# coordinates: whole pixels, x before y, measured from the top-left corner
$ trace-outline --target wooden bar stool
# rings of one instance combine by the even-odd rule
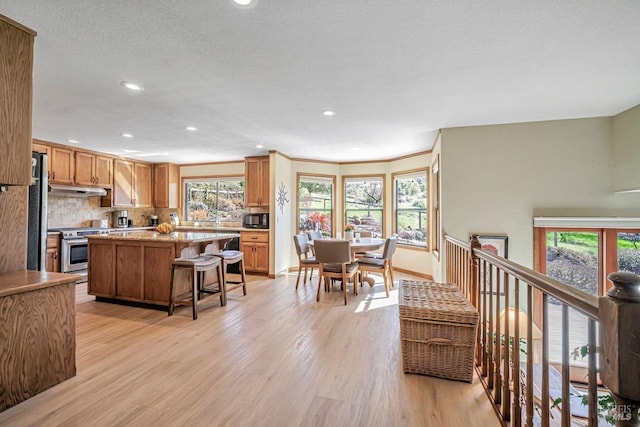
[[[244,253],[237,250],[225,250],[214,254],[222,260],[222,265],[223,277],[226,291],[230,291],[242,287],[244,296],[247,296],[246,285],[246,280],[244,260]],[[240,263],[240,267],[241,281],[231,281],[227,280],[227,266],[238,263]],[[233,284],[233,287],[228,287],[229,284]]]
[[[181,258],[175,259],[172,264],[171,281],[168,312],[168,316],[172,316],[175,305],[192,305],[193,320],[197,320],[197,305],[201,293],[220,293],[220,301],[222,306],[226,305],[226,292],[220,257],[200,256],[198,257],[185,259]],[[190,290],[179,295],[175,295],[176,291],[175,274],[176,270],[185,270],[190,283]],[[217,270],[219,290],[214,290],[206,287],[204,281],[204,273],[215,269]]]

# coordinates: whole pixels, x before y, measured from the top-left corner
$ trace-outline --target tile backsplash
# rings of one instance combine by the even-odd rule
[[[73,227],[90,227],[93,219],[109,218],[109,227],[115,227],[113,212],[120,209],[114,208],[105,208],[100,206],[100,197],[75,197],[48,195],[48,228]],[[180,210],[176,209],[132,208],[125,208],[128,212],[128,218],[133,221],[133,226],[139,227],[149,225],[149,216],[155,213],[159,218],[159,222],[170,222],[169,214],[174,211],[181,217]]]

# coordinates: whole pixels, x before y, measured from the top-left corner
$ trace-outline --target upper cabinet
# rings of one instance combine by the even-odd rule
[[[179,166],[171,163],[154,164],[153,193],[154,208],[179,208],[179,178]]]
[[[270,185],[269,156],[263,157],[249,157],[245,158],[245,185],[246,189],[245,198],[245,205],[248,207],[267,207],[269,204]]]
[[[135,178],[134,184],[135,204],[136,207],[153,207],[152,192],[152,164],[140,163],[134,162]]]
[[[46,142],[41,142],[38,140],[34,139],[32,145],[32,151],[40,153],[47,154],[49,157],[51,153],[50,146],[45,143]]]
[[[75,164],[74,150],[55,146],[52,146],[49,162],[49,181],[53,183],[66,184],[74,184]]]
[[[113,171],[112,169],[113,161],[111,157],[98,155],[86,152],[76,151],[75,156],[75,182],[80,185],[106,187],[111,187],[112,183]]]
[[[152,207],[151,186],[152,170],[150,164],[134,162],[120,159],[114,159],[114,181],[112,201],[113,206],[118,207]]]
[[[15,185],[28,186],[31,182],[31,136],[32,114],[33,47],[36,33],[4,16],[0,15],[0,80],[0,185]]]

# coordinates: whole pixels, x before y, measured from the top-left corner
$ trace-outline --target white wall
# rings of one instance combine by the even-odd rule
[[[440,250],[435,254],[432,247],[431,257],[431,275],[435,281],[442,281],[442,266],[440,261],[443,255],[443,249],[444,243],[442,237],[442,212],[441,210],[440,220],[441,226],[440,230],[441,232],[439,236],[435,236],[439,241],[439,246]],[[431,156],[431,167],[433,167],[437,159],[439,164],[440,176],[442,176],[442,162],[440,161],[441,151],[441,134],[439,131],[433,146]],[[442,187],[440,187],[440,191],[438,203],[442,206]],[[432,198],[431,206],[433,207],[436,200]],[[434,183],[431,181],[431,188],[433,188]],[[430,214],[430,220],[433,220],[433,216]],[[433,194],[433,190],[429,192]],[[431,172],[433,174],[432,169]]]
[[[470,232],[491,233],[506,233],[509,238],[509,258],[530,268],[533,264],[533,216],[640,216],[640,193],[615,194],[611,189],[610,149],[612,118],[585,119],[446,129],[442,131],[441,150],[442,212],[443,233],[465,240]]]
[[[270,274],[277,274],[286,271],[291,266],[290,253],[295,251],[293,244],[292,222],[295,218],[295,195],[296,189],[295,176],[292,180],[292,161],[278,153],[270,153],[270,174],[272,178],[271,187],[270,217],[272,223],[270,240],[272,243],[270,246],[270,257],[271,263],[270,270]],[[281,200],[285,201],[282,205],[282,209],[278,203],[279,195]]]
[[[640,105],[613,117],[612,130],[612,190],[617,191],[640,190]]]

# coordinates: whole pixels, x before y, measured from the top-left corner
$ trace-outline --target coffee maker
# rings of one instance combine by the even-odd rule
[[[127,210],[117,210],[119,211],[115,211],[115,217],[117,218],[116,223],[118,228],[127,227],[128,225],[128,214]]]
[[[158,220],[158,216],[154,214],[153,214],[151,215],[150,216],[150,225],[153,226],[157,226],[159,222]]]

